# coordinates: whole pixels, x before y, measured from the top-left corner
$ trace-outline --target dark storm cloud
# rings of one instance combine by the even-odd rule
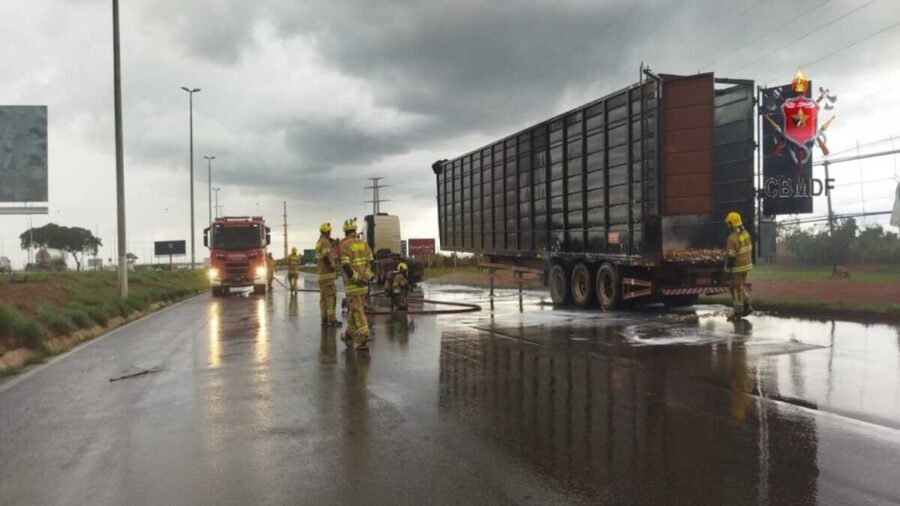
[[[353,165],[368,162],[375,162],[386,156],[405,153],[408,149],[403,142],[400,134],[380,129],[369,132],[349,124],[349,120],[296,120],[285,127],[287,135],[287,148],[300,159],[313,166],[331,166],[348,164]]]

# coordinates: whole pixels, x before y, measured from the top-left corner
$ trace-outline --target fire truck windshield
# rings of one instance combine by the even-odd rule
[[[263,246],[262,234],[259,225],[254,225],[247,227],[214,227],[212,239],[212,247],[217,249],[232,250],[241,250],[259,248]]]

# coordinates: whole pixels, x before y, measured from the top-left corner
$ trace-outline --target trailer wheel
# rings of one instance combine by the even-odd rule
[[[566,269],[561,264],[555,264],[551,269],[548,278],[549,286],[549,290],[552,302],[556,305],[563,305],[571,303],[572,298],[569,280],[569,276]]]
[[[572,271],[571,280],[571,287],[572,297],[575,304],[581,307],[588,307],[594,302],[594,279],[590,267],[584,263],[577,263]]]
[[[605,261],[599,268],[596,275],[596,293],[598,302],[603,309],[608,311],[613,310],[619,307],[621,303],[621,284],[618,271],[615,266]]]

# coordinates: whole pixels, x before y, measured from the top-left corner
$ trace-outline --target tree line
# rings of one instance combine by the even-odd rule
[[[803,265],[829,265],[834,261],[840,264],[900,264],[900,240],[897,233],[886,231],[879,225],[864,228],[860,228],[854,218],[836,221],[834,231],[834,238],[832,239],[827,228],[805,229],[798,227],[788,227],[779,231],[777,247],[776,261],[780,263]]]

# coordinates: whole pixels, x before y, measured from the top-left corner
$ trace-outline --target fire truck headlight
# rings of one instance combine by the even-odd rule
[[[219,270],[216,268],[210,268],[208,271],[208,277],[211,279],[217,279],[219,276]]]
[[[266,276],[266,272],[267,270],[265,266],[257,266],[255,270],[256,277],[264,277]]]

